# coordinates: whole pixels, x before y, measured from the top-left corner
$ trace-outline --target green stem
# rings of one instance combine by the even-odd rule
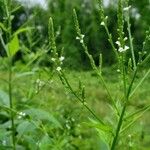
[[[8,89],[9,87],[8,91],[9,89],[9,105],[11,106],[9,106],[11,110],[13,110],[13,106],[12,93],[12,59],[10,56],[9,61],[9,80],[8,78],[9,82]],[[13,150],[16,150],[16,144],[15,133],[15,129],[14,116],[14,112],[11,111],[10,114],[11,120],[11,124],[12,136]]]
[[[8,44],[10,40],[12,35],[12,31],[11,16],[11,0],[7,1],[3,1],[5,7],[7,19],[8,32],[6,36],[7,42]],[[9,69],[8,84],[9,102],[9,106],[11,110],[13,110],[13,106],[12,91],[12,57],[8,55],[9,64],[9,68],[7,69]],[[11,111],[10,114],[11,123],[12,137],[12,142],[13,146],[12,146],[13,148],[11,149],[16,150],[16,145],[15,130],[14,116],[14,112]],[[6,48],[6,51],[9,52],[9,45],[7,50]]]
[[[134,70],[136,70],[136,63],[134,51],[133,44],[133,39],[131,33],[131,26],[129,16],[128,14],[127,21],[127,25],[128,27],[127,28],[129,36],[129,38],[131,53],[132,57],[133,65]]]
[[[122,110],[119,121],[117,126],[116,133],[111,146],[111,150],[115,150],[116,145],[118,138],[120,130],[122,125],[125,112],[126,108],[127,104],[126,106],[127,103],[126,102]]]
[[[124,88],[124,92],[125,100],[124,105],[122,109],[120,117],[118,123],[114,139],[113,140],[111,147],[111,150],[115,150],[116,144],[117,143],[119,134],[124,120],[124,116],[126,111],[127,104],[129,100],[129,95],[130,97],[131,90],[133,86],[134,81],[137,73],[137,67],[136,70],[134,72],[132,79],[127,91],[126,90],[126,75],[124,65],[123,67],[123,74]]]
[[[87,105],[84,101],[84,100],[81,99],[76,93],[71,86],[66,77],[64,73],[62,72],[64,71],[59,72],[62,74],[59,74],[60,78],[64,77],[63,78],[66,84],[72,93],[79,101],[89,112],[93,115],[95,119],[97,119],[100,123],[104,125],[104,122],[99,118],[97,116]]]

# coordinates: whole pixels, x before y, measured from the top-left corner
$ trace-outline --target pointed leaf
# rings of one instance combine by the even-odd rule
[[[0,104],[3,105],[9,106],[9,97],[7,93],[1,90],[0,91]]]
[[[61,124],[59,122],[54,116],[47,112],[41,109],[40,109],[33,108],[29,109],[22,111],[27,115],[29,115],[34,121],[34,119],[37,120],[46,120],[53,123],[55,126],[56,127],[62,128]]]
[[[8,50],[7,55],[12,57],[13,56],[18,52],[20,47],[19,48],[19,43],[18,36],[14,36],[12,40],[7,44],[7,50],[8,48],[7,52]]]

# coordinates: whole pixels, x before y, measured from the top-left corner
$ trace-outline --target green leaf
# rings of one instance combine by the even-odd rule
[[[17,35],[15,36],[14,36],[12,40],[7,44],[7,55],[12,57],[13,56],[18,52],[20,47],[19,46],[19,40]]]
[[[20,137],[25,134],[29,132],[31,132],[35,130],[36,128],[36,126],[32,123],[28,121],[24,121],[22,122],[18,125],[18,126],[16,130],[17,130],[19,137]]]
[[[3,105],[9,106],[9,97],[7,93],[1,90],[0,91],[0,104]]]
[[[88,123],[88,125],[95,128],[99,136],[102,141],[101,144],[102,142],[103,147],[105,147],[105,150],[109,150],[109,144],[111,141],[113,134],[113,130],[111,126],[101,124],[98,122],[92,119],[90,119],[90,123]]]
[[[32,71],[30,72],[25,72],[16,74],[16,78],[18,78],[26,76],[34,75],[34,72]]]
[[[44,135],[41,140],[39,146],[40,149],[43,150],[49,150],[50,149],[51,141],[50,137],[48,135]]]
[[[29,109],[22,111],[27,115],[28,115],[34,120],[43,120],[44,121],[45,120],[53,123],[55,126],[56,127],[62,128],[61,124],[59,122],[54,116],[47,112],[41,109],[40,109],[33,108]]]
[[[23,32],[29,31],[30,30],[35,28],[32,27],[27,27],[23,28],[19,28],[13,35],[14,36],[19,36],[17,35]]]
[[[6,33],[7,31],[7,29],[4,24],[0,22],[0,28],[4,30]]]

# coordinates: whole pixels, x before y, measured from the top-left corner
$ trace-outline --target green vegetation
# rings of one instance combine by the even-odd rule
[[[67,0],[48,1],[48,6],[47,10],[37,6],[30,8],[23,6],[18,2],[14,0],[0,0],[0,150],[24,150],[26,149],[33,150],[37,149],[42,150],[112,150],[148,150],[150,146],[149,118],[150,106],[149,92],[150,72],[149,64],[150,62],[150,32],[148,12],[149,1],[137,2],[126,0],[111,1],[108,7],[103,7],[102,1],[84,1],[78,0],[74,2]]]

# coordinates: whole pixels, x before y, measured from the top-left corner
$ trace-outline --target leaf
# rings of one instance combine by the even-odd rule
[[[23,28],[19,28],[13,35],[14,36],[19,36],[17,35],[23,32],[29,31],[30,30],[35,28],[33,27],[27,27]]]
[[[22,122],[18,125],[18,126],[16,130],[17,130],[19,136],[21,137],[22,135],[27,133],[30,132],[34,131],[36,128],[36,126],[32,123],[28,121],[24,121]]]
[[[7,31],[7,29],[4,24],[0,22],[0,28],[4,30],[6,33]]]
[[[7,93],[1,90],[0,91],[0,104],[3,105],[9,106],[9,97]]]
[[[55,126],[56,127],[62,128],[61,124],[59,122],[54,116],[47,112],[41,109],[31,108],[32,109],[28,109],[23,111],[25,114],[30,116],[34,121],[34,119],[37,120],[44,120],[42,121],[46,120],[53,123]]]
[[[34,75],[34,72],[32,71],[30,72],[25,72],[16,74],[17,79],[18,78],[26,76]]]
[[[16,34],[11,41],[7,44],[7,55],[12,57],[13,56],[18,52],[20,47],[19,46],[19,42],[18,37]]]
[[[39,146],[40,149],[43,150],[48,150],[49,149],[51,144],[51,140],[49,136],[48,135],[44,135],[41,140]]]
[[[111,127],[111,126],[101,124],[98,122],[92,119],[90,119],[90,123],[88,125],[95,128],[98,133],[99,136],[102,141],[101,143],[103,146],[104,148],[105,146],[105,150],[109,150],[109,144],[113,135],[113,131]]]

